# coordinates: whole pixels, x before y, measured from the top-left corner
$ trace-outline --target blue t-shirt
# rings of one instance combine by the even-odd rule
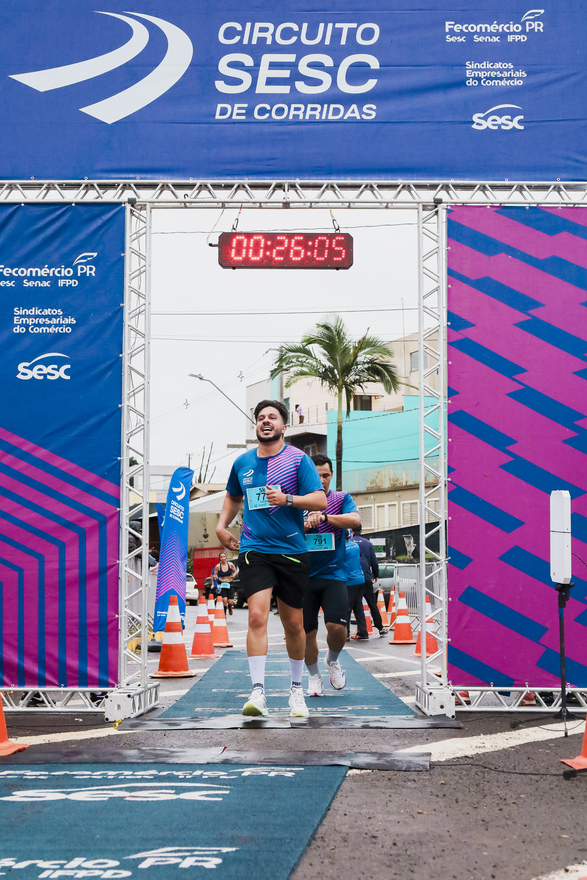
[[[286,505],[254,509],[263,493],[254,492],[255,488],[270,485],[280,485],[282,493],[302,496],[324,488],[313,461],[301,450],[286,444],[279,454],[268,457],[258,457],[256,448],[239,456],[234,463],[227,484],[227,493],[233,497],[244,496],[243,528],[240,545],[241,551],[254,550],[264,553],[298,554],[307,552],[304,529],[304,510]]]
[[[310,557],[311,562],[310,577],[317,577],[335,580],[346,581],[346,571],[345,530],[326,523],[321,523],[318,528],[307,533],[317,532],[321,534],[334,534],[334,550],[325,551],[319,550],[311,552]],[[356,505],[349,493],[340,491],[329,491],[327,498],[327,506],[324,512],[328,515],[337,515],[352,512],[358,512]]]
[[[365,577],[361,566],[360,555],[360,546],[352,539],[345,543],[346,555],[346,580],[347,586],[356,586],[365,582]]]

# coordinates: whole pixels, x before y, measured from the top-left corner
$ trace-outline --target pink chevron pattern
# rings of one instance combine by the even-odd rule
[[[449,584],[449,677],[455,687],[487,684],[552,688],[559,682],[559,647],[557,597],[549,575],[549,502],[552,489],[567,489],[572,497],[573,551],[587,560],[587,212],[582,208],[466,207],[454,208],[449,214],[448,301],[448,346]],[[587,581],[578,562],[574,564],[574,586],[566,611],[567,679],[573,686],[587,686]]]
[[[118,593],[119,487],[36,445],[0,428],[0,687],[104,687],[117,685],[118,672]]]
[[[293,446],[286,445],[280,454],[269,458],[267,466],[267,485],[280,485],[282,493],[289,494],[298,494],[298,477],[297,473],[299,464],[305,453]],[[272,515],[279,510],[279,507],[272,507],[269,512]]]

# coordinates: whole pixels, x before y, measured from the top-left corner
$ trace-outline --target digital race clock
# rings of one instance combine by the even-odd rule
[[[238,232],[220,233],[218,248],[219,265],[224,268],[260,268],[349,269],[353,263],[353,237],[349,234],[338,233]]]

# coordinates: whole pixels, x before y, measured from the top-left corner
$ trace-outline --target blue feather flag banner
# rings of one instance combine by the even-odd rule
[[[178,598],[179,607],[183,625],[185,617],[187,547],[189,516],[190,489],[194,471],[185,467],[179,467],[173,474],[168,491],[165,513],[165,523],[160,553],[153,627],[155,632],[164,630],[170,598],[174,593]]]

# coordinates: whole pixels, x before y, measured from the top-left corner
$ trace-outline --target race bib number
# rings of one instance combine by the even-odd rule
[[[306,535],[306,543],[309,552],[324,551],[329,551],[334,550],[334,533],[311,533]]]
[[[266,486],[261,486],[259,487],[253,487],[247,488],[247,499],[249,510],[255,510],[268,508],[271,506],[266,495]],[[280,485],[276,488],[280,489]]]

